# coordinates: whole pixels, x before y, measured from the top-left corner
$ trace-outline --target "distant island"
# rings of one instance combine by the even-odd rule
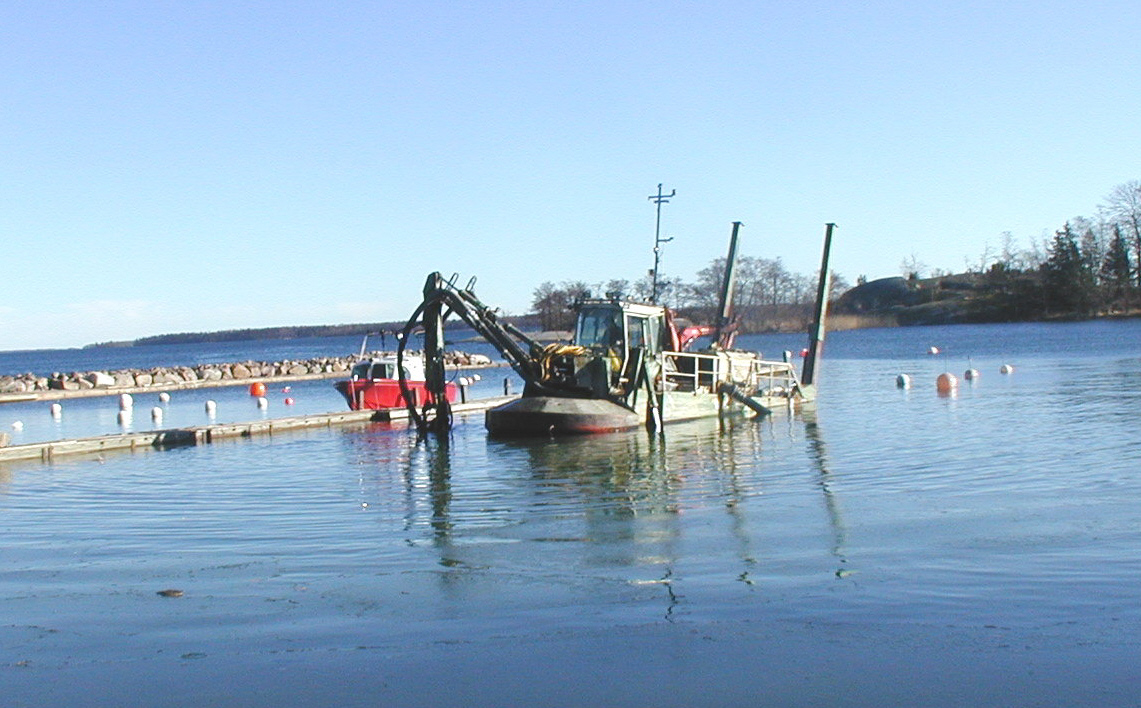
[[[143,346],[173,344],[188,344],[267,340],[349,336],[364,336],[383,332],[390,335],[403,330],[406,322],[391,322],[301,326],[287,326],[226,330],[211,332],[179,333],[150,336],[132,340],[87,344],[84,349]],[[502,319],[524,329],[534,328],[537,320],[532,316],[503,317]],[[467,326],[461,321],[454,320],[447,322],[446,329],[462,329]]]
[[[1141,315],[1141,269],[1135,268],[1129,252],[1130,243],[1116,227],[1105,246],[1090,229],[1080,238],[1068,223],[1045,248],[1045,257],[1035,264],[1020,263],[1012,258],[1002,259],[978,271],[920,279],[916,272],[907,277],[886,278],[859,284],[846,292],[834,303],[833,311],[839,315],[876,318],[883,324],[908,325],[1091,319],[1101,317],[1131,317]]]

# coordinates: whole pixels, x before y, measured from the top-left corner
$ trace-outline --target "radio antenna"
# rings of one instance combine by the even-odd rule
[[[654,266],[651,274],[652,278],[650,303],[657,303],[658,289],[658,272],[659,268],[661,244],[673,241],[672,237],[662,239],[660,233],[661,211],[661,205],[676,195],[676,190],[672,190],[667,196],[662,193],[662,185],[660,182],[657,186],[657,195],[649,195],[648,199],[656,204],[656,220],[654,252]]]

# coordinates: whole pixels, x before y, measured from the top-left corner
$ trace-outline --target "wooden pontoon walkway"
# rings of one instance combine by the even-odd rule
[[[293,430],[308,429],[355,423],[378,422],[407,419],[409,413],[404,409],[389,409],[380,411],[370,410],[338,412],[244,422],[118,434],[30,443],[0,448],[0,462],[39,459],[46,462],[60,456],[99,454],[112,451],[146,449],[162,450],[180,447],[201,445],[219,441],[274,434]],[[512,395],[453,404],[453,412],[457,415],[485,410],[513,399]]]

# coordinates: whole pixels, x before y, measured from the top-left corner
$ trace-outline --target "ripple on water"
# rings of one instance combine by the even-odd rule
[[[819,403],[802,414],[720,426],[714,420],[671,426],[661,438],[641,431],[569,440],[489,441],[478,416],[463,417],[447,441],[417,442],[404,427],[379,424],[300,432],[217,445],[11,467],[0,481],[0,518],[5,532],[0,597],[22,627],[44,619],[89,633],[63,643],[77,655],[98,641],[127,655],[140,645],[181,636],[196,640],[188,651],[274,646],[398,646],[400,642],[524,635],[534,627],[610,628],[667,621],[826,621],[849,627],[1015,625],[1035,628],[1067,620],[1103,633],[1138,619],[1137,559],[1141,558],[1141,444],[1135,431],[1141,408],[1135,361],[1069,362],[1039,356],[1005,379],[992,373],[996,361],[975,360],[985,376],[953,398],[938,397],[931,386],[900,392],[893,383],[901,361],[837,360],[828,362]],[[946,364],[915,357],[908,365],[927,374]],[[178,587],[185,595],[157,605],[156,590]]]

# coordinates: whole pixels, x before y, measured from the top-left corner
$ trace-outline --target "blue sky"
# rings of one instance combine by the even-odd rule
[[[525,312],[542,281],[637,279],[652,265],[654,207],[647,199],[659,183],[678,194],[663,210],[663,273],[688,279],[726,250],[731,221],[743,221],[742,254],[783,260],[791,271],[809,274],[817,268],[824,222],[837,222],[833,266],[849,280],[896,275],[911,255],[932,267],[958,271],[1011,231],[1023,247],[1077,215],[1092,216],[1114,186],[1141,177],[1140,13],[1127,2],[621,2],[173,2],[0,0],[0,229],[5,261],[0,289],[0,349],[64,347],[164,333],[282,325],[402,320],[416,307],[424,277],[433,270],[480,278],[475,292],[510,315]]]

